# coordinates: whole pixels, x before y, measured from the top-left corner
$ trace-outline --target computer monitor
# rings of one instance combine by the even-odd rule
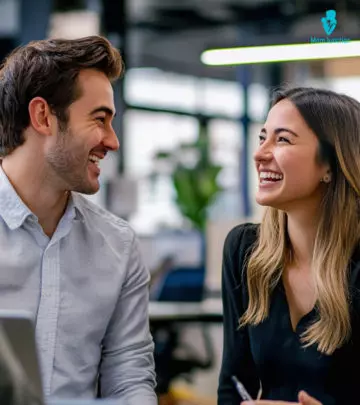
[[[30,403],[44,404],[43,391],[38,357],[35,340],[34,325],[30,314],[26,312],[12,311],[0,311],[0,357],[1,367],[6,377],[4,382],[8,386],[3,388],[10,388],[15,396],[23,396],[31,399]]]
[[[35,329],[31,314],[23,311],[9,311],[0,310],[0,370],[5,369],[9,375],[9,383],[11,377],[16,389],[24,391],[24,384],[28,384],[32,395],[36,400],[31,402],[31,404],[48,405],[127,405],[122,399],[54,399],[44,400],[41,374],[35,336]],[[28,405],[28,402],[23,402]]]

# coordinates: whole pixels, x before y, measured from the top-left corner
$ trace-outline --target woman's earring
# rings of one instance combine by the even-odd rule
[[[330,183],[331,179],[331,175],[329,174],[325,174],[321,181],[325,183]]]

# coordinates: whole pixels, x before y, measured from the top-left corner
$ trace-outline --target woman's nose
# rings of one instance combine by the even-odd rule
[[[272,146],[268,143],[266,141],[258,147],[253,156],[255,161],[262,161],[271,160],[273,155],[273,153]]]

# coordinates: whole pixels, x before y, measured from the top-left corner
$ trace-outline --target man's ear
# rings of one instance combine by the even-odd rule
[[[54,115],[51,111],[49,106],[46,100],[41,97],[34,97],[30,102],[28,108],[30,120],[30,124],[34,129],[37,132],[43,135],[52,135],[52,128],[53,122],[52,118]]]

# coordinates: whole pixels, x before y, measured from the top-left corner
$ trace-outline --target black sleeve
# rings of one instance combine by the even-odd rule
[[[258,226],[253,224],[243,224],[234,228],[228,235],[225,241],[223,252],[222,279],[222,295],[224,319],[223,330],[224,339],[223,342],[223,356],[219,379],[218,396],[218,405],[239,405],[242,399],[235,389],[230,376],[235,375],[243,384],[252,397],[255,398],[259,389],[259,380],[254,362],[251,354],[248,331],[247,327],[239,329],[239,319],[244,312],[247,301],[247,296],[245,282],[243,275],[243,264],[248,253],[256,240]]]

